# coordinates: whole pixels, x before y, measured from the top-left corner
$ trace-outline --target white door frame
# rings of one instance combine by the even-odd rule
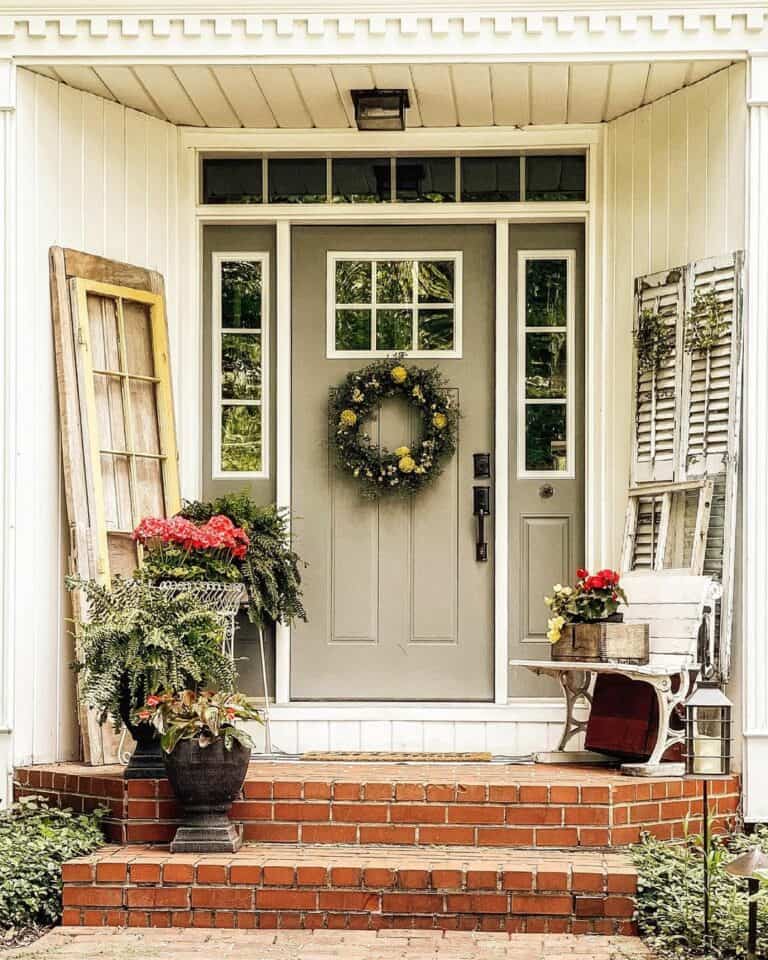
[[[201,366],[203,329],[202,274],[202,233],[207,224],[274,224],[276,229],[276,481],[277,504],[291,509],[291,229],[297,225],[494,223],[496,232],[495,360],[494,703],[501,707],[508,703],[509,449],[509,227],[511,223],[582,222],[585,226],[585,315],[586,319],[585,404],[585,540],[587,564],[607,562],[611,541],[611,522],[604,504],[608,480],[607,435],[602,416],[606,388],[604,356],[610,356],[612,327],[604,324],[598,257],[602,229],[603,139],[601,127],[576,125],[530,131],[500,130],[413,130],[409,138],[411,151],[424,150],[443,152],[585,149],[589,160],[586,202],[490,204],[467,203],[415,206],[405,203],[391,203],[373,208],[369,204],[245,205],[201,205],[198,180],[200,153],[218,150],[230,152],[330,152],[343,149],[345,153],[393,152],[390,135],[365,135],[347,131],[228,131],[186,128],[180,131],[182,185],[180,194],[187,199],[180,236],[189,238],[180,255],[180,274],[199,279],[186,287],[182,311],[188,319],[184,338],[177,344],[176,369],[182,371],[178,394],[182,489],[186,497],[199,497],[202,486],[202,413]],[[279,625],[276,632],[276,703],[290,704],[291,629]],[[312,704],[313,711],[339,705]]]

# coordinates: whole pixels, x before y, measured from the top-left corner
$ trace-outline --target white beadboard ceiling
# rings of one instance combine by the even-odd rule
[[[412,105],[406,117],[409,127],[476,127],[541,124],[606,122],[727,67],[729,60],[596,63],[457,63],[306,65],[179,65],[37,66],[30,68],[64,83],[180,125],[218,127],[343,129],[355,126],[350,90],[357,88],[408,88]]]

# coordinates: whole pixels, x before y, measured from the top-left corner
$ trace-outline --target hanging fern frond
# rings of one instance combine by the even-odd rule
[[[149,695],[165,690],[176,691],[206,687],[225,691],[234,690],[236,674],[232,661],[222,651],[222,623],[216,613],[187,594],[172,595],[148,583],[114,577],[110,588],[78,578],[67,578],[67,588],[82,591],[88,603],[89,619],[79,625],[81,659],[73,665],[81,674],[82,694],[86,703],[97,710],[102,724],[110,714],[118,730],[121,703],[128,697],[132,709],[142,706]]]

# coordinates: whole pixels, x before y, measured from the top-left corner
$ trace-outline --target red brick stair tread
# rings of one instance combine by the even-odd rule
[[[637,841],[643,829],[664,840],[683,836],[687,819],[696,831],[701,815],[701,783],[671,778],[637,781],[609,770],[560,765],[443,764],[260,762],[250,766],[242,798],[233,805],[232,818],[241,822],[246,841],[320,845],[329,844],[502,847],[585,848],[619,847]],[[58,804],[84,811],[106,803],[111,811],[105,822],[108,840],[121,843],[169,843],[179,818],[167,781],[124,781],[120,767],[95,768],[72,764],[18,768],[16,795],[42,793]],[[724,825],[739,810],[738,778],[713,784],[711,804],[718,826]]]
[[[636,873],[625,854],[578,851],[534,854],[513,849],[494,850],[491,854],[473,847],[456,850],[417,850],[407,847],[385,849],[350,846],[287,849],[267,844],[244,846],[236,855],[175,855],[155,847],[109,847],[64,865],[64,925],[199,926],[337,928],[352,929],[417,928],[561,933],[586,932],[609,934],[632,934]]]

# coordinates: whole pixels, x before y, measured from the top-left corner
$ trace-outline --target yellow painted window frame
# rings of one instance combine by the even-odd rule
[[[154,377],[144,379],[154,382],[160,445],[159,459],[161,464],[165,512],[168,517],[181,508],[178,460],[170,371],[170,358],[164,300],[162,294],[80,278],[70,280],[70,295],[75,314],[78,345],[83,376],[82,391],[86,421],[83,425],[85,453],[89,462],[93,497],[94,533],[97,579],[104,584],[111,581],[108,547],[108,536],[102,480],[101,459],[102,449],[100,445],[94,381],[94,370],[87,299],[89,293],[115,300],[118,327],[120,370],[112,372],[120,378],[123,402],[126,445],[130,468],[132,520],[136,523],[134,496],[137,488],[136,463],[137,452],[133,442],[133,420],[126,357],[126,342],[123,303],[129,301],[149,305]]]

